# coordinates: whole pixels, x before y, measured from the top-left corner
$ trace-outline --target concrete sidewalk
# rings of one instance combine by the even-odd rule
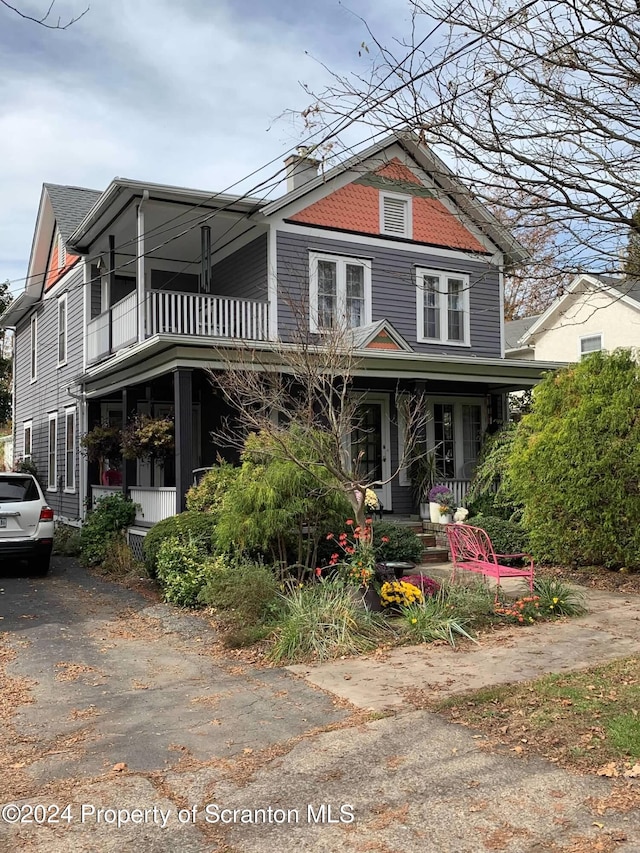
[[[635,598],[614,593],[583,589],[588,613],[584,617],[537,624],[531,627],[512,627],[481,636],[477,645],[469,643],[457,649],[431,644],[393,649],[385,653],[309,666],[300,665],[288,667],[290,671],[302,677],[308,682],[347,700],[358,707],[378,711],[406,708],[405,690],[416,688],[442,697],[509,682],[531,680],[544,674],[583,669],[640,652],[640,610]],[[432,576],[440,579],[450,574],[450,563],[439,566],[421,567]],[[513,593],[526,591],[526,583],[508,580],[504,586]]]

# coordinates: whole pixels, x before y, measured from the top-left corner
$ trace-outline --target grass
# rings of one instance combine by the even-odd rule
[[[395,635],[383,616],[365,610],[357,599],[356,590],[339,582],[325,582],[295,589],[282,599],[284,606],[275,642],[270,653],[270,659],[276,663],[289,663],[326,660],[344,655],[358,654],[372,650]]]
[[[576,673],[548,675],[531,682],[501,686],[445,700],[430,706],[456,721],[484,731],[493,745],[506,747],[518,753],[535,753],[560,764],[585,771],[597,771],[610,766],[605,775],[620,775],[640,761],[640,658],[633,657]]]

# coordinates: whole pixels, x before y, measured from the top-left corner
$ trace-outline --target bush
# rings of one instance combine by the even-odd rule
[[[78,556],[81,552],[81,530],[66,524],[56,523],[54,532],[53,553],[68,556]]]
[[[416,603],[404,608],[402,614],[405,630],[409,638],[415,642],[432,642],[438,640],[445,640],[454,648],[456,635],[469,639],[473,639],[466,621],[450,611],[447,606],[446,599],[438,595],[429,598],[421,603]]]
[[[485,438],[471,486],[466,498],[465,504],[472,515],[484,514],[498,517],[508,520],[519,520],[522,514],[523,506],[522,497],[518,495],[510,476],[509,463],[515,440],[517,425],[511,422],[500,431]]]
[[[101,571],[105,574],[116,579],[125,579],[133,577],[139,577],[142,573],[144,569],[143,564],[135,559],[132,551],[126,540],[124,533],[116,533],[111,537],[109,548],[103,561],[101,567]]]
[[[326,581],[296,589],[284,598],[284,610],[278,631],[278,637],[269,657],[276,663],[290,663],[320,660],[370,651],[394,634],[382,616],[364,609],[354,592],[353,588],[336,581]]]
[[[212,561],[204,559],[200,547],[193,541],[182,541],[177,537],[164,538],[160,546],[157,557],[157,576],[162,588],[165,601],[178,605],[188,607],[195,607],[198,603],[199,595],[209,579],[213,570]]]
[[[134,523],[136,512],[135,504],[118,493],[100,499],[95,507],[88,515],[81,529],[80,539],[81,547],[81,560],[86,565],[95,565],[103,562],[108,552],[114,535],[122,531]]]
[[[317,566],[317,547],[323,534],[341,524],[351,513],[347,499],[337,489],[337,483],[327,470],[313,458],[302,437],[292,430],[281,439],[290,443],[292,453],[303,460],[308,458],[312,473],[286,458],[280,445],[271,436],[261,433],[248,435],[242,457],[242,465],[224,493],[217,517],[216,540],[218,548],[229,553],[245,552],[264,555],[268,561],[281,566],[295,565],[311,571]]]
[[[530,553],[530,543],[527,531],[519,523],[505,520],[494,516],[484,516],[480,515],[473,519],[473,526],[484,529],[490,538],[496,553],[506,554]]]
[[[233,611],[235,620],[250,625],[258,623],[266,617],[270,611],[274,609],[278,598],[278,584],[273,571],[264,565],[246,560],[233,560],[225,556],[219,556],[213,561],[209,577],[199,596],[200,603],[212,606],[222,610]]]
[[[145,565],[150,576],[156,577],[158,555],[162,542],[169,538],[176,538],[183,543],[192,542],[198,547],[203,556],[209,556],[214,550],[213,539],[215,532],[212,516],[205,513],[191,511],[187,511],[163,520],[154,525],[144,539],[143,550]]]
[[[533,409],[519,424],[508,467],[510,480],[524,506],[523,524],[529,529],[534,556],[538,559],[556,563],[640,567],[640,490],[637,479],[640,468],[640,421],[638,405],[640,398],[640,370],[629,351],[619,350],[611,354],[594,353],[582,362],[548,375],[535,390]]]
[[[387,522],[373,522],[373,542],[377,562],[387,562],[410,561],[416,563],[421,561],[423,548],[422,541],[415,532],[408,527]],[[383,537],[390,541],[382,542]]]
[[[236,478],[240,469],[223,460],[219,460],[218,464],[204,474],[198,485],[192,487],[186,494],[186,502],[187,510],[212,513],[216,513],[220,510],[224,496]]]

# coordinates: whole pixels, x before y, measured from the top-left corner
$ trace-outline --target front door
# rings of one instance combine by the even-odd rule
[[[368,395],[358,407],[356,414],[358,425],[352,434],[351,448],[353,460],[359,459],[358,468],[364,478],[375,483],[374,490],[385,510],[390,511],[392,507],[391,488],[390,480],[391,474],[389,416],[389,400],[387,395]]]

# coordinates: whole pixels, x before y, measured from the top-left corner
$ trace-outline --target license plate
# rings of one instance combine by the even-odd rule
[[[6,528],[7,526],[7,521],[6,517],[0,517],[0,528]]]

